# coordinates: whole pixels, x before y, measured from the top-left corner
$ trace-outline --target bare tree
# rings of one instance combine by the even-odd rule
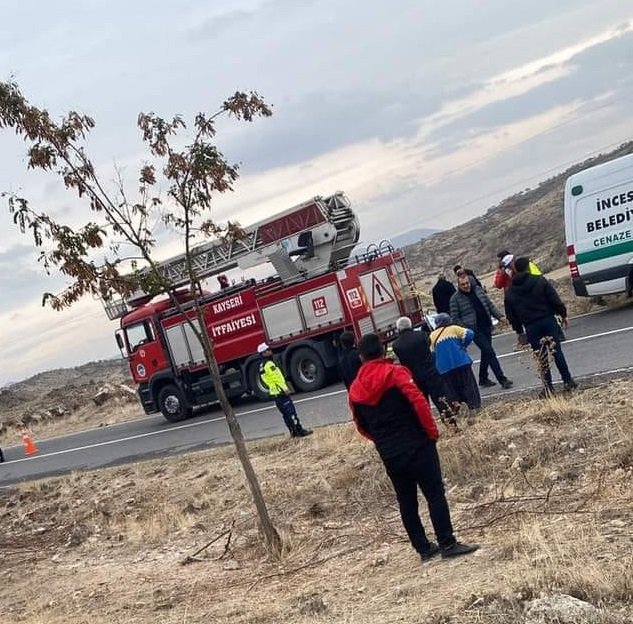
[[[0,129],[13,129],[28,145],[28,168],[51,172],[89,208],[92,219],[77,229],[61,223],[49,212],[33,209],[25,198],[12,193],[4,193],[15,222],[23,232],[30,232],[46,271],[58,270],[68,281],[67,288],[58,294],[44,293],[42,304],[63,311],[88,293],[108,299],[141,290],[149,294],[168,293],[174,305],[182,309],[173,286],[159,269],[155,256],[157,242],[155,225],[159,223],[182,240],[197,321],[186,315],[191,328],[202,345],[215,391],[223,410],[258,513],[260,524],[269,550],[276,555],[281,551],[281,540],[270,518],[257,477],[250,460],[239,423],[223,389],[212,338],[208,334],[199,302],[202,286],[191,261],[191,249],[197,238],[210,235],[230,239],[242,235],[238,223],[218,224],[212,217],[213,200],[220,194],[231,191],[238,176],[238,165],[229,163],[215,144],[217,118],[225,116],[249,122],[272,114],[271,109],[256,92],[236,92],[212,114],[198,113],[193,121],[188,144],[181,135],[187,133],[187,124],[180,115],[165,119],[153,113],[139,114],[138,125],[149,150],[149,160],[140,167],[137,191],[133,200],[129,198],[120,171],[112,191],[98,173],[85,148],[86,138],[96,123],[88,116],[72,111],[56,121],[44,110],[30,104],[14,82],[0,83]],[[167,187],[163,194],[158,190],[160,185]]]

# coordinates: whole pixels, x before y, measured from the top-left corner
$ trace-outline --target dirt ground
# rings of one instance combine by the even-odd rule
[[[406,542],[392,491],[373,448],[348,425],[323,428],[308,439],[297,441],[279,437],[248,444],[274,521],[285,541],[281,560],[273,560],[262,547],[250,499],[232,447],[30,483],[0,493],[0,622],[29,624],[200,623],[368,623],[459,624],[523,622],[525,605],[534,597],[560,592],[587,600],[600,609],[599,623],[624,624],[633,621],[633,380],[615,380],[565,398],[494,404],[458,436],[442,438],[439,446],[454,522],[459,538],[482,545],[477,554],[450,562],[437,559],[423,565]]]

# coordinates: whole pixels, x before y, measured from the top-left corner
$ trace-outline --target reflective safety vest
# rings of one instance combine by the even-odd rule
[[[259,373],[262,384],[267,389],[270,396],[275,397],[281,394],[288,392],[288,385],[282,372],[272,359],[266,359],[261,362],[259,366]]]
[[[531,275],[538,276],[542,275],[542,271],[540,269],[534,262],[530,261],[528,267],[528,273]]]

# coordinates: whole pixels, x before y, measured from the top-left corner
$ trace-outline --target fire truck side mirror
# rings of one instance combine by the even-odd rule
[[[128,353],[127,349],[123,335],[123,330],[118,329],[115,333],[115,338],[117,345],[119,348],[123,357],[127,357]]]

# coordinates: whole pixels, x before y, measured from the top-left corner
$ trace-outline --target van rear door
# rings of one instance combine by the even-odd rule
[[[629,288],[631,271],[633,267],[633,155],[629,155],[577,173],[568,179],[565,191],[565,226],[570,264],[576,294],[582,296],[594,296],[622,292]]]

